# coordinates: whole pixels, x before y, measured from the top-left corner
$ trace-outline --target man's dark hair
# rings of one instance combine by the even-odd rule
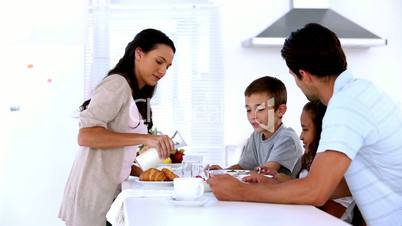
[[[285,60],[288,68],[300,78],[299,70],[301,69],[309,72],[317,77],[332,76],[337,76],[347,69],[347,64],[346,57],[342,49],[341,44],[335,33],[323,26],[315,23],[311,23],[304,26],[303,28],[291,33],[289,37],[285,40],[284,45],[281,51],[281,55]]]

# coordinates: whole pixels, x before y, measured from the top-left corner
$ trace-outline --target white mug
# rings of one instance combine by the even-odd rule
[[[150,148],[140,155],[136,157],[136,160],[139,165],[140,168],[144,171],[150,168],[155,168],[158,164],[162,163],[163,160],[160,159],[158,155],[158,151],[154,148]]]
[[[173,180],[174,188],[174,198],[177,200],[195,200],[202,196],[204,192],[204,186],[203,181],[201,178],[197,178],[185,177],[183,178],[176,178]]]

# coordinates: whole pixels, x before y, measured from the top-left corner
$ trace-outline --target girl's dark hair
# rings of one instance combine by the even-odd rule
[[[317,151],[321,133],[322,129],[322,121],[326,111],[326,106],[319,101],[310,101],[303,107],[303,111],[308,112],[309,112],[312,118],[312,121],[315,128],[315,138],[312,143],[311,145],[307,146],[305,152],[302,157],[301,162],[302,166],[301,167],[302,171],[303,169],[310,170],[310,167],[315,156]]]
[[[138,84],[135,74],[135,49],[139,48],[145,53],[150,51],[156,49],[158,44],[163,44],[169,46],[175,54],[176,49],[172,40],[166,35],[162,32],[158,30],[154,29],[145,29],[138,33],[131,42],[129,42],[125,49],[125,52],[123,56],[116,65],[115,67],[108,72],[106,77],[113,74],[118,74],[124,77],[127,81],[131,89],[134,100],[142,100],[140,101],[135,101],[139,111],[143,119],[145,119],[145,125],[146,123],[149,131],[153,125],[152,116],[152,112],[149,107],[150,113],[150,118],[147,117],[147,106],[150,105],[150,99],[154,94],[156,86],[150,86],[146,85],[140,90]],[[85,101],[80,107],[81,111],[85,110],[90,102],[90,99]]]
[[[282,57],[284,58],[289,69],[300,79],[301,77],[298,70],[305,70],[318,77],[331,76],[337,76],[347,69],[347,61],[339,40],[335,33],[320,24],[311,23],[304,26],[303,28],[291,33],[289,37],[285,41],[281,53]]]

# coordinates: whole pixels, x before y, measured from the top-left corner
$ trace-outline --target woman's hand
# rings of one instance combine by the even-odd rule
[[[174,149],[174,144],[172,140],[169,136],[165,135],[148,135],[147,140],[145,144],[146,145],[150,147],[153,147],[157,149],[158,153],[160,159],[164,159],[168,158],[170,154]]]
[[[139,177],[139,175],[141,175],[143,171],[142,170],[141,168],[135,165],[132,165],[131,168],[130,176],[135,176]]]

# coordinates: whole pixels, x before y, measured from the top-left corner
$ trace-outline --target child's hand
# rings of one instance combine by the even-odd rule
[[[258,173],[265,175],[270,175],[274,177],[279,173],[275,170],[273,170],[265,166],[259,166],[255,168],[255,171]]]
[[[208,168],[208,170],[218,170],[222,169],[222,167],[218,165],[210,165]]]

